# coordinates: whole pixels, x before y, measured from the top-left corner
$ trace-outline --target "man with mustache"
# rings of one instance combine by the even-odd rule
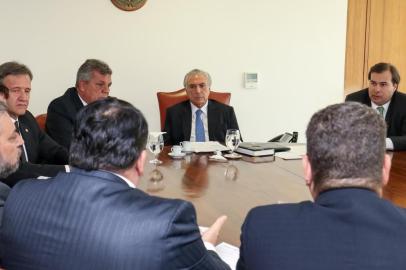
[[[209,73],[199,69],[194,69],[185,75],[184,80],[184,86],[189,100],[177,104],[167,109],[164,131],[166,132],[165,137],[165,144],[170,145],[176,145],[183,141],[215,141],[224,142],[227,129],[239,129],[236,117],[234,112],[233,107],[208,99],[210,93],[211,79]]]
[[[400,82],[400,76],[396,67],[389,63],[379,63],[373,66],[372,66],[368,74],[369,85],[368,88],[350,94],[346,97],[346,101],[356,101],[371,107],[377,111],[386,121],[387,127],[386,150],[406,150],[406,95],[398,91],[398,87]]]
[[[32,73],[27,66],[16,62],[7,62],[0,65],[0,83],[4,85],[6,89],[3,95],[8,108],[8,112],[17,130],[21,135],[24,141],[22,146],[21,163],[17,171],[4,179],[1,180],[10,186],[12,186],[21,179],[43,176],[54,176],[60,171],[68,171],[68,167],[62,165],[68,163],[68,153],[66,149],[58,144],[42,131],[39,127],[33,115],[27,110],[29,103],[31,88]]]

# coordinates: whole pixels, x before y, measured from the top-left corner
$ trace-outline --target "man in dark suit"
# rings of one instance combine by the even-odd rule
[[[346,97],[346,101],[353,101],[362,103],[375,109],[384,117],[387,125],[387,131],[386,148],[389,150],[406,150],[406,95],[398,91],[398,86],[400,82],[400,76],[395,66],[388,63],[379,63],[373,66],[372,66],[368,74],[369,87],[351,94]]]
[[[146,156],[145,148],[148,134],[148,126],[142,113],[127,102],[110,97],[91,103],[79,112],[74,129],[70,155],[71,165],[75,167],[70,174],[60,173],[56,177],[42,181],[29,180],[21,182],[14,187],[10,194],[5,207],[1,243],[3,250],[3,260],[5,269],[42,269],[57,270],[72,269],[78,270],[103,269],[127,270],[140,269],[228,269],[227,265],[221,261],[215,252],[206,250],[202,238],[213,245],[216,240],[218,232],[226,218],[222,216],[202,237],[196,224],[196,214],[192,204],[181,200],[152,197],[135,187],[143,173]]]
[[[69,149],[73,127],[78,111],[87,104],[99,99],[107,97],[109,95],[110,87],[112,83],[111,79],[112,71],[106,63],[96,59],[87,59],[80,67],[77,73],[76,80],[76,86],[68,89],[65,94],[53,100],[48,107],[46,123],[46,131],[48,135],[61,145]]]
[[[0,82],[8,89],[2,94],[8,107],[8,112],[17,129],[20,133],[24,141],[21,158],[22,162],[18,170],[3,180],[7,185],[12,186],[18,181],[27,177],[50,176],[54,176],[60,171],[65,171],[66,167],[62,165],[68,163],[68,154],[67,150],[59,145],[41,130],[32,114],[27,110],[30,98],[32,74],[30,70],[24,65],[14,62],[6,62],[0,66]]]
[[[354,269],[386,269],[397,270],[406,269],[406,258],[404,254],[406,247],[406,211],[381,198],[382,188],[388,181],[391,164],[391,159],[385,152],[385,122],[373,109],[358,103],[350,102],[330,106],[314,114],[307,128],[307,154],[303,160],[305,180],[315,202],[306,201],[298,203],[271,205],[258,207],[250,211],[242,228],[240,254],[237,269],[273,270],[294,269],[331,270]]]
[[[2,99],[0,102],[0,178],[4,178],[17,170],[19,163],[21,151],[21,147],[23,143],[23,141],[21,137],[16,130],[7,112],[7,107]],[[2,222],[2,217],[4,204],[7,197],[9,193],[10,189],[6,184],[0,182],[0,226]],[[2,91],[3,85],[0,84],[0,92]]]
[[[195,69],[186,74],[184,81],[184,86],[189,99],[173,106],[167,109],[164,131],[167,133],[164,136],[166,145],[176,145],[183,141],[218,141],[224,144],[227,129],[239,129],[236,117],[234,112],[233,107],[208,99],[211,85],[211,77],[207,72],[197,69]]]

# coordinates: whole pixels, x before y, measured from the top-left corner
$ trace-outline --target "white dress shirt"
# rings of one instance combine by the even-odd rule
[[[191,105],[192,122],[191,125],[191,132],[190,141],[195,142],[196,140],[195,130],[196,122],[196,111],[200,109],[202,112],[201,117],[204,127],[205,137],[205,141],[209,141],[208,126],[208,119],[207,114],[208,100],[205,105],[203,107],[199,108],[192,103],[190,103]]]

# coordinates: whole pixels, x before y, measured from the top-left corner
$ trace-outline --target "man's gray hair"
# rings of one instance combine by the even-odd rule
[[[382,117],[374,110],[362,104],[353,102],[348,102],[329,106],[315,113],[312,117],[306,131],[307,141],[307,154],[311,165],[315,190],[318,192],[333,188],[348,187],[361,187],[375,190],[381,187],[382,179],[382,172],[385,150],[386,125]]]
[[[80,80],[81,81],[89,81],[91,78],[93,70],[94,71],[96,71],[103,75],[112,75],[112,71],[110,67],[104,62],[100,60],[94,59],[87,59],[80,67],[78,70],[76,80],[76,88],[78,85]]]
[[[192,76],[198,75],[202,75],[202,76],[206,77],[208,86],[210,89],[211,87],[212,82],[210,74],[208,72],[198,69],[193,69],[185,75],[183,83],[184,87],[187,88],[187,84],[189,80]]]

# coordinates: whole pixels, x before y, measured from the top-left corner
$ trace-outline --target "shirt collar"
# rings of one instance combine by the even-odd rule
[[[128,184],[128,186],[132,188],[136,188],[136,187],[130,180],[125,177],[121,175],[110,171],[102,170],[103,171],[113,174],[119,177]]]
[[[205,105],[200,108],[199,108],[196,106],[191,102],[190,103],[191,105],[192,115],[195,115],[196,111],[200,109],[203,113],[203,114],[207,115],[207,113],[208,101],[206,101]]]
[[[77,94],[83,105],[86,106],[88,105],[87,102],[84,101],[81,97],[77,91]]]
[[[390,99],[388,102],[382,105],[379,105],[375,104],[372,100],[371,103],[371,107],[376,110],[378,106],[379,108],[380,106],[384,108],[384,112],[387,112],[389,105],[391,101]]]

